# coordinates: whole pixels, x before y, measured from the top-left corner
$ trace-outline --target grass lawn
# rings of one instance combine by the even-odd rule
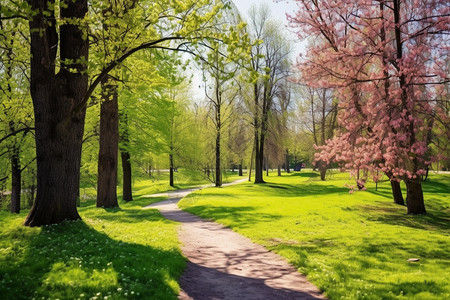
[[[38,228],[29,228],[22,225],[28,212],[24,209],[21,214],[15,215],[0,209],[0,299],[176,299],[179,289],[177,281],[185,267],[185,260],[180,251],[175,222],[167,221],[155,210],[144,210],[140,208],[153,202],[163,201],[165,197],[150,198],[145,195],[171,190],[207,184],[209,183],[201,174],[182,170],[175,174],[176,188],[169,187],[168,172],[163,172],[151,178],[136,178],[133,187],[134,202],[126,203],[120,201],[120,208],[106,210],[95,207],[95,189],[86,187],[81,190],[82,200],[79,212],[83,220]],[[230,173],[224,176],[224,182],[234,181],[239,176]],[[122,189],[118,188],[119,196]]]
[[[370,184],[367,191],[350,194],[346,183],[354,184],[347,174],[335,174],[323,183],[315,172],[302,171],[280,177],[271,174],[266,180],[268,184],[258,185],[247,183],[219,189],[213,188],[196,192],[179,202],[182,208],[197,215],[215,220],[246,236],[285,257],[332,299],[450,299],[450,175],[432,175],[428,182],[423,183],[428,214],[424,216],[406,215],[406,208],[392,203],[389,182],[379,184],[378,191]],[[419,258],[419,262],[407,262],[411,258]]]
[[[146,198],[147,200],[146,204],[163,200],[163,198],[158,198],[146,197],[147,195],[169,191],[190,188],[198,186],[213,185],[201,172],[184,169],[180,168],[177,172],[174,172],[174,187],[169,186],[169,172],[154,172],[152,177],[149,176],[133,177],[133,182],[132,186],[133,190],[133,198],[138,200]],[[87,183],[81,184],[80,194],[82,200],[91,199],[95,199],[96,195],[96,191],[91,185],[90,187]],[[227,172],[223,174],[223,183],[231,182],[238,179],[243,178],[238,176],[237,172]],[[122,193],[121,183],[118,187],[118,194]]]
[[[125,203],[120,203],[121,209],[96,209],[94,201],[85,201],[79,209],[82,221],[65,222],[58,225],[45,226],[41,228],[29,228],[22,225],[27,212],[15,216],[5,211],[0,211],[0,299],[177,299],[179,288],[177,281],[185,267],[185,260],[180,251],[176,230],[177,223],[165,220],[156,210],[141,210],[142,206],[147,204],[146,199]]]

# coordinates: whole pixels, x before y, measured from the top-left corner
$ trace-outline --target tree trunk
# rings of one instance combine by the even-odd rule
[[[243,172],[242,161],[239,165],[239,176],[243,176]]]
[[[320,177],[322,181],[325,181],[326,179],[326,175],[327,167],[325,163],[321,161],[318,164],[318,168],[320,173]]]
[[[257,145],[255,149],[255,179],[254,183],[264,183],[263,176],[263,157],[259,147],[259,145]]]
[[[118,129],[118,101],[117,86],[111,82],[112,78],[110,76],[106,76],[102,83],[102,99],[100,115],[100,137],[98,163],[97,194],[97,207],[106,207],[104,208],[118,207],[117,194],[117,175],[118,153],[119,132]]]
[[[408,214],[426,214],[426,210],[425,208],[423,195],[422,186],[420,181],[407,179],[405,181],[407,188],[407,196],[406,200],[407,206],[407,210]]]
[[[266,175],[268,178],[269,174],[269,169],[268,158],[266,155],[265,159],[265,163]]]
[[[278,176],[281,176],[281,166],[279,163],[278,168]]]
[[[290,173],[290,166],[289,155],[289,151],[290,150],[286,149],[286,172],[289,173]]]
[[[395,180],[390,180],[394,203],[401,205],[405,205],[401,189],[400,182]]]
[[[133,200],[132,191],[132,172],[131,163],[130,158],[131,160],[130,154],[127,150],[123,149],[121,151],[121,156],[123,175],[123,200],[127,202],[131,201]]]
[[[215,172],[216,170],[215,182],[215,186],[217,187],[221,187],[222,185],[221,165],[221,157],[220,159],[221,151],[220,134],[220,130],[219,128],[216,134],[216,146],[215,151],[216,159]]]
[[[19,150],[17,146],[14,146],[13,150],[13,154],[11,158],[12,176],[11,200],[11,213],[20,213],[21,189],[21,174],[20,165]]]
[[[37,163],[37,190],[36,199],[25,221],[26,226],[38,226],[59,223],[65,220],[73,220],[80,219],[76,205],[79,186],[79,179],[81,152],[85,115],[85,107],[79,111],[72,110],[83,98],[87,90],[88,82],[88,76],[82,73],[86,68],[84,62],[88,60],[88,43],[85,37],[84,29],[77,25],[76,19],[83,19],[87,11],[87,0],[69,1],[61,9],[60,14],[62,18],[75,20],[59,27],[61,67],[55,75],[55,60],[58,49],[58,31],[54,11],[50,7],[52,3],[41,0],[30,0],[31,8],[36,12],[30,22],[31,40],[31,79],[30,90],[34,108]]]
[[[172,187],[174,187],[174,168],[173,159],[173,155],[171,152],[169,155],[170,166],[169,170],[170,172],[169,177],[169,185]],[[208,176],[209,178],[209,173]]]
[[[251,180],[251,176],[253,167],[254,159],[255,149],[256,147],[255,142],[253,146],[252,153],[250,163],[249,173],[249,177],[248,181],[250,182]]]

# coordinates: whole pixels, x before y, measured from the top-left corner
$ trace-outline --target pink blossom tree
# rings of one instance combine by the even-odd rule
[[[300,60],[298,66],[304,78],[310,85],[325,88],[334,88],[340,101],[339,121],[342,129],[334,138],[321,147],[316,159],[339,162],[356,173],[361,169],[376,175],[381,170],[395,183],[403,179],[406,184],[408,214],[426,214],[421,183],[423,175],[432,162],[439,158],[429,152],[430,133],[434,127],[448,128],[449,116],[443,112],[439,102],[446,90],[445,85],[449,83],[448,66],[450,8],[446,0],[418,0],[412,1],[390,0],[337,1],[333,0],[297,0],[299,11],[294,15],[288,17],[292,26],[298,29],[300,38],[315,37],[308,48],[308,55]]]

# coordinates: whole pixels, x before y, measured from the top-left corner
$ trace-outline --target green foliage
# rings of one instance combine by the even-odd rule
[[[406,208],[392,203],[389,182],[381,183],[377,191],[370,184],[367,191],[350,194],[344,185],[351,182],[347,174],[334,174],[327,182],[321,182],[318,173],[304,172],[279,177],[271,176],[264,179],[269,183],[262,185],[245,184],[219,189],[211,189],[199,191],[182,200],[180,206],[190,212],[219,222],[284,256],[332,299],[445,299],[450,297],[449,270],[450,199],[448,195],[450,175],[431,175],[430,180],[423,184],[425,196],[428,200],[428,214],[423,216],[405,215]],[[408,258],[419,258],[419,262],[408,262]]]
[[[80,211],[83,221],[69,222],[37,228],[30,228],[22,226],[24,214],[15,215],[0,211],[0,293],[4,299],[29,299],[33,298],[62,299],[175,299],[179,291],[177,280],[184,268],[185,261],[180,252],[176,231],[176,224],[166,220],[155,210],[144,210],[132,203],[122,204],[120,209],[107,210],[95,208],[95,203],[92,201],[84,204]]]

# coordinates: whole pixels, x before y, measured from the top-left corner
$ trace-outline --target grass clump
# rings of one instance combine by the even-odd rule
[[[156,210],[142,210],[138,203],[122,203],[120,208],[107,210],[96,208],[92,202],[85,202],[79,210],[83,220],[36,228],[29,228],[22,225],[26,214],[12,215],[6,212],[0,212],[0,294],[3,299],[160,299],[175,299],[179,291],[177,280],[186,265],[180,251],[176,231],[176,224],[166,220]]]
[[[388,182],[381,183],[377,191],[370,184],[367,191],[350,194],[345,185],[352,182],[347,174],[335,174],[323,183],[315,172],[303,171],[280,177],[273,176],[266,178],[267,184],[255,185],[250,183],[218,189],[213,188],[196,192],[179,202],[182,208],[197,215],[215,220],[246,236],[285,257],[332,299],[450,299],[450,216],[450,200],[448,196],[450,175],[433,175],[423,186],[428,214],[423,216],[407,215],[405,207],[393,204]],[[419,262],[408,262],[408,258],[419,258]]]

